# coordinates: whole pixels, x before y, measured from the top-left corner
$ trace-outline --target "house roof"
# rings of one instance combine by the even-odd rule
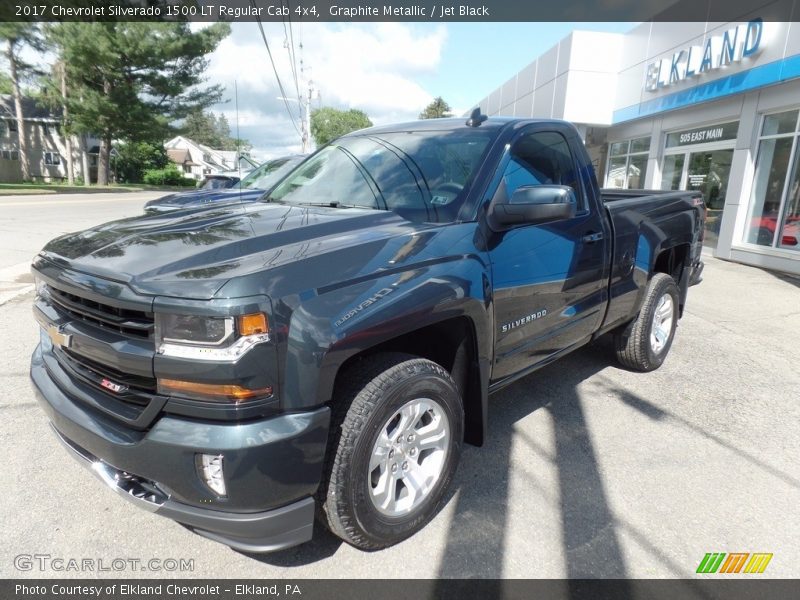
[[[25,120],[44,120],[56,122],[60,120],[61,112],[60,108],[56,109],[52,109],[38,103],[37,99],[30,97],[22,96],[22,107]],[[13,97],[9,95],[0,95],[0,118],[14,118],[16,114]]]
[[[191,156],[188,149],[172,148],[168,148],[166,152],[169,159],[178,164],[183,164],[191,162]]]
[[[179,164],[185,164],[198,165],[191,161],[191,154],[186,146],[189,146],[201,152],[203,156],[202,163],[219,171],[237,171],[237,161],[244,161],[254,168],[258,165],[250,158],[244,154],[238,155],[236,151],[214,149],[184,136],[179,135],[166,142],[164,146],[170,159]]]

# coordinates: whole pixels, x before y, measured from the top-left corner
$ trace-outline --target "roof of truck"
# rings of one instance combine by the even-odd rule
[[[447,131],[473,128],[466,125],[468,117],[453,117],[449,118],[426,119],[373,127],[352,132],[345,137],[371,134],[410,131]],[[563,121],[548,119],[540,119],[505,117],[498,116],[489,118],[474,129],[498,129],[510,124],[540,122],[554,122],[563,123]]]

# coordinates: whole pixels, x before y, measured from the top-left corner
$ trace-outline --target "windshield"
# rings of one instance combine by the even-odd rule
[[[243,189],[268,189],[276,183],[295,166],[301,162],[303,157],[288,157],[271,160],[261,165],[242,179],[239,187]]]
[[[343,138],[325,147],[293,172],[274,189],[266,200],[294,204],[368,208],[394,211],[409,219],[433,222],[450,222],[456,220],[475,172],[493,136],[492,130],[473,130],[464,131],[401,132]]]

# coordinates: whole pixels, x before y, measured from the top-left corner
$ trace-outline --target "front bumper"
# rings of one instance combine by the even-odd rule
[[[30,374],[37,397],[59,438],[73,455],[116,492],[140,507],[183,524],[199,534],[242,551],[265,552],[289,547],[311,540],[314,517],[313,495],[319,485],[327,437],[329,408],[240,423],[215,423],[163,415],[148,431],[139,431],[121,423],[70,397],[61,377],[53,377],[49,370],[59,368],[42,355],[41,347],[37,347],[32,358]],[[198,453],[224,454],[228,497],[218,499],[205,485],[197,474],[195,458]]]

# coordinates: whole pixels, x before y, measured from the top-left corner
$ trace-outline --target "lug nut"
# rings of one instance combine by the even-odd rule
[[[406,461],[405,460],[402,464],[402,468],[403,470],[407,470],[408,468],[408,462]]]
[[[389,459],[390,458],[393,458],[394,454],[394,449],[391,449],[388,454]]]
[[[391,469],[392,473],[395,473],[397,470],[397,465],[396,463],[392,465]]]
[[[412,434],[408,435],[407,440],[409,442],[413,442],[414,438],[414,436],[415,435]]]
[[[409,453],[411,456],[415,456],[417,452],[416,448],[412,448]]]
[[[402,443],[403,439],[402,435],[397,437],[397,443]]]

